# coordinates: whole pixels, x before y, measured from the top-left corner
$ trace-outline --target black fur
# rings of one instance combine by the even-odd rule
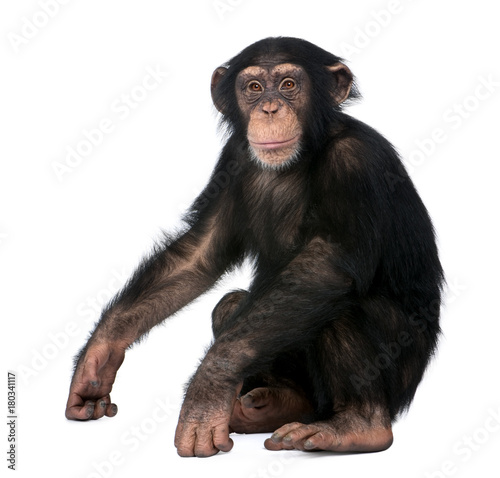
[[[232,368],[217,367],[217,373],[225,374],[225,384],[236,384],[245,379],[245,390],[260,383],[292,383],[303,390],[314,405],[317,420],[331,417],[336,411],[352,407],[365,412],[381,408],[391,420],[408,407],[435,348],[440,330],[438,322],[443,274],[438,257],[433,228],[427,212],[393,147],[375,130],[343,113],[330,94],[335,88],[335,78],[325,68],[341,59],[307,42],[291,38],[271,38],[253,44],[227,63],[228,71],[213,94],[225,113],[222,118],[229,137],[210,181],[186,216],[187,231],[168,241],[140,267],[123,292],[109,305],[96,331],[107,329],[107,337],[130,335],[136,339],[213,285],[224,272],[240,264],[245,257],[254,258],[255,276],[248,293],[230,297],[214,312],[215,343],[234,343],[230,357],[221,357],[221,362],[240,364]],[[313,83],[300,160],[284,170],[264,170],[249,157],[246,133],[235,96],[235,78],[242,69],[270,58],[301,65]],[[360,96],[353,87],[349,99]],[[215,376],[204,383],[221,383]]]
[[[223,120],[231,133],[214,175],[229,161],[239,161],[241,172],[230,183],[221,200],[230,212],[223,226],[243,254],[251,254],[255,259],[256,274],[247,298],[228,322],[227,333],[232,339],[242,334],[255,335],[254,347],[258,350],[257,357],[242,375],[249,377],[278,360],[282,353],[294,351],[300,361],[307,355],[307,376],[294,377],[312,391],[319,417],[329,416],[337,406],[360,405],[380,405],[388,409],[391,419],[410,404],[427,364],[435,349],[439,332],[438,318],[443,275],[436,248],[433,229],[427,212],[393,147],[373,129],[341,112],[328,94],[336,86],[324,67],[341,59],[303,40],[277,37],[253,44],[227,63],[228,71],[216,92],[227,107]],[[299,163],[282,172],[264,172],[248,160],[246,153],[247,143],[234,96],[234,80],[241,69],[260,62],[267,57],[302,65],[313,82],[312,117],[317,120],[307,122],[307,146]],[[281,276],[315,239],[321,240],[320,251],[291,272],[293,284],[287,284]],[[259,309],[267,306],[269,313],[260,314]],[[349,98],[360,96],[354,88]],[[192,215],[197,216],[196,203]]]

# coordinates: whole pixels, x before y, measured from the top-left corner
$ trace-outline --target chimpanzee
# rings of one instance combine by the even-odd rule
[[[117,408],[109,396],[126,349],[157,325],[214,285],[223,274],[252,259],[255,273],[248,291],[236,290],[224,296],[212,313],[214,341],[187,386],[174,443],[180,456],[208,456],[233,448],[230,433],[275,432],[264,442],[267,449],[326,450],[344,452],[368,452],[386,450],[393,441],[391,422],[410,405],[441,332],[438,322],[444,277],[429,216],[392,145],[373,129],[341,112],[341,103],[359,97],[350,69],[336,56],[304,40],[279,36],[255,42],[213,73],[210,92],[228,137],[209,183],[187,213],[185,231],[164,241],[139,267],[126,286],[105,309],[88,342],[77,357],[66,410],[67,419],[84,420],[115,416]]]

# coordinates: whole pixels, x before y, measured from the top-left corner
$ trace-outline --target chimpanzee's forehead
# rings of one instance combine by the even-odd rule
[[[282,63],[267,62],[245,68],[239,73],[238,78],[241,79],[247,79],[253,77],[265,76],[274,77],[279,77],[285,75],[298,75],[302,72],[302,68],[298,65],[291,63]]]

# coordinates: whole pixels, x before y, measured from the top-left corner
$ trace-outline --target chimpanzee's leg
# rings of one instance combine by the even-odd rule
[[[383,398],[374,392],[380,385],[376,383],[368,384],[367,389],[356,389],[352,379],[361,367],[366,356],[363,351],[369,351],[372,347],[368,338],[348,319],[338,319],[322,332],[309,357],[310,371],[316,398],[314,405],[316,420],[310,423],[298,420],[286,424],[275,431],[270,439],[266,439],[265,446],[271,450],[293,449],[304,450],[327,450],[341,452],[369,452],[386,450],[392,443],[391,417]]]
[[[355,301],[343,316],[336,318],[323,329],[308,357],[309,373],[315,393],[314,407],[316,416],[313,423],[295,422],[287,424],[277,430],[265,443],[266,448],[273,450],[289,449],[310,450],[326,450],[344,452],[365,452],[382,451],[391,446],[393,439],[391,424],[396,415],[410,403],[434,348],[439,331],[437,319],[439,310],[432,301],[428,310],[421,310],[416,321],[416,314],[410,321],[404,308],[396,302],[384,296],[376,295]]]
[[[297,351],[282,356],[261,373],[250,377],[246,377],[241,386],[241,391],[234,407],[230,423],[231,431],[239,433],[250,433],[271,432],[283,425],[292,421],[300,420],[307,423],[313,419],[313,408],[310,400],[304,390],[305,386],[299,382],[304,382],[303,355]],[[242,290],[238,290],[225,295],[216,306],[212,314],[212,328],[216,340],[242,301],[246,299],[248,292]],[[296,366],[290,366],[290,360],[298,361]]]
[[[235,290],[237,291],[230,292],[223,296],[221,300],[217,304],[212,313],[212,328],[215,340],[217,339],[233,314],[241,303],[245,300],[249,293],[243,290]]]

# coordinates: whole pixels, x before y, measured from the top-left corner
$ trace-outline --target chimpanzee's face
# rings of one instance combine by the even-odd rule
[[[241,71],[236,80],[236,95],[241,112],[247,127],[247,136],[252,156],[265,165],[272,168],[278,168],[298,157],[300,150],[301,139],[303,135],[303,121],[308,103],[310,84],[307,74],[301,67],[290,63],[263,63],[256,66],[251,66]]]

